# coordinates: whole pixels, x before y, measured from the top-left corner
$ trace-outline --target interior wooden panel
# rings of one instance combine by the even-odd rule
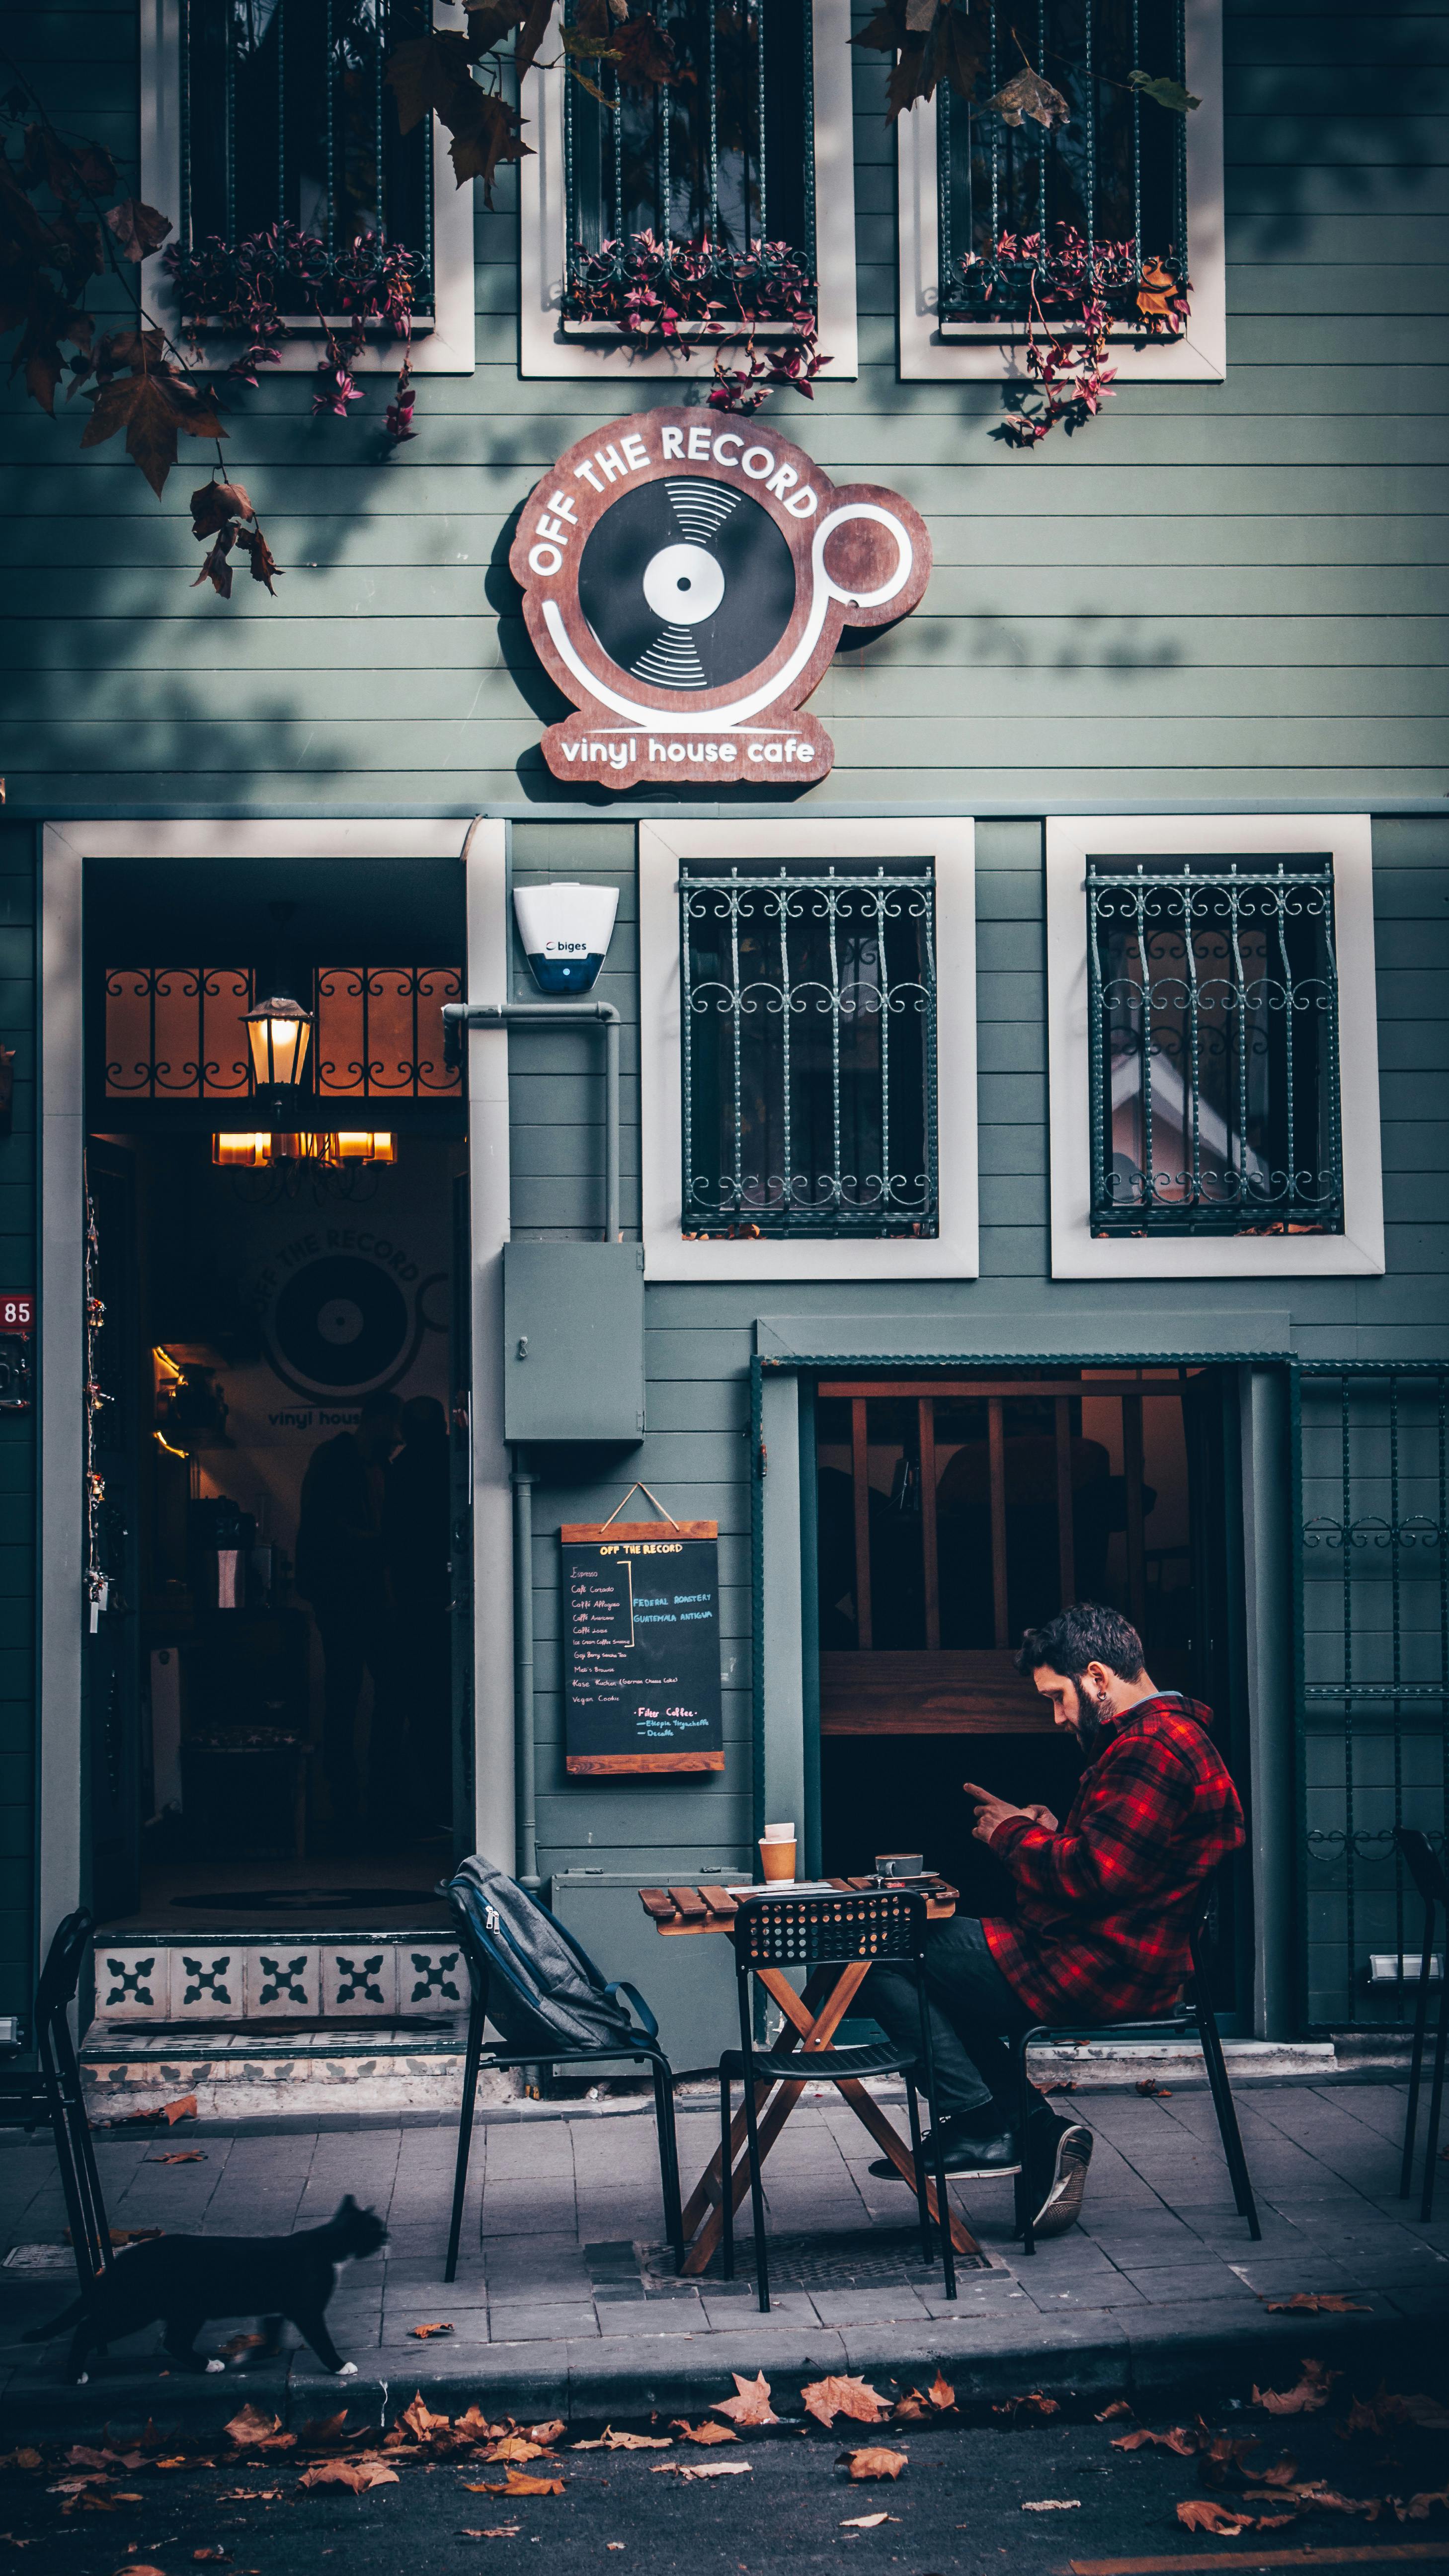
[[[1052,1734],[1051,1712],[1026,1679],[1016,1673],[1010,1651],[983,1649],[927,1652],[823,1652],[820,1658],[821,1734],[827,1736],[870,1736],[900,1734]]]

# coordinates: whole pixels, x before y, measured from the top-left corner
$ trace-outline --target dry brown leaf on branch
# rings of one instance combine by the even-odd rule
[[[691,2465],[676,2461],[655,2464],[652,2474],[676,2474],[688,2482],[752,2472],[752,2464],[747,2458],[736,2461],[710,2461]]]
[[[510,2468],[506,2479],[502,2483],[481,2485],[471,2490],[505,2497],[559,2495],[564,2492],[564,2481],[560,2478],[532,2476],[516,2468]]]
[[[842,2519],[839,2527],[844,2529],[863,2530],[874,2529],[888,2523],[899,2523],[901,2518],[882,2511],[851,2518]]]
[[[1252,2402],[1271,2414],[1280,2415],[1321,2411],[1329,2402],[1333,2386],[1342,2375],[1316,2360],[1309,2359],[1302,2362],[1302,2378],[1290,2389],[1282,2391],[1252,2389]]]
[[[1059,2410],[1059,2402],[1038,2391],[996,2403],[992,2407],[993,2415],[1009,2420],[1043,2421],[1052,2418]]]
[[[409,2331],[413,2339],[425,2340],[435,2336],[452,2334],[455,2329],[451,2322],[422,2323]]]
[[[617,2432],[610,2426],[606,2426],[604,2435],[595,2439],[578,2442],[569,2447],[577,2451],[601,2450],[632,2451],[653,2448],[669,2448],[673,2446],[670,2436],[645,2436],[622,2431]]]
[[[106,211],[104,220],[126,258],[137,265],[157,250],[173,229],[171,219],[135,197],[128,197]]]
[[[729,2417],[736,2425],[763,2426],[776,2424],[780,2420],[770,2407],[771,2387],[761,2371],[752,2382],[737,2372],[733,2374],[737,2394],[731,2398],[713,2403],[710,2410]]]
[[[985,103],[987,110],[995,110],[1009,127],[1019,128],[1027,117],[1049,131],[1071,122],[1068,101],[1059,90],[1028,65]]]
[[[1266,2302],[1267,2313],[1321,2312],[1338,2313],[1373,2313],[1366,2303],[1354,2301],[1340,2294],[1315,2294],[1299,2291],[1286,2300],[1270,2300]]]
[[[672,2419],[673,2425],[689,2443],[709,2447],[738,2442],[739,2437],[734,2431],[723,2425],[717,2426],[706,2420],[692,2426],[684,2419]]]
[[[891,2414],[890,2403],[859,2376],[830,2375],[803,2388],[802,2399],[806,2410],[828,2428],[838,2414],[851,2420],[869,2424],[880,2422]]]
[[[1179,2425],[1164,2433],[1140,2427],[1112,2440],[1110,2447],[1132,2452],[1149,2447],[1161,2447],[1185,2459],[1195,2456],[1199,2448],[1198,2438]]]
[[[1176,2507],[1177,2520],[1188,2529],[1206,2531],[1226,2537],[1233,2537],[1252,2527],[1252,2519],[1210,2498],[1194,2497],[1179,2502]]]
[[[303,2489],[314,2489],[329,2486],[341,2486],[357,2493],[388,2483],[400,2483],[398,2472],[380,2462],[355,2458],[325,2460],[311,2465],[300,2473],[298,2484]]]
[[[1112,2402],[1093,2419],[1099,2423],[1131,2417],[1134,2410],[1128,2401],[1120,2400]]]
[[[883,2479],[898,2479],[909,2463],[906,2453],[883,2447],[868,2447],[838,2454],[836,2465],[847,2467],[851,2482],[862,2482]]]

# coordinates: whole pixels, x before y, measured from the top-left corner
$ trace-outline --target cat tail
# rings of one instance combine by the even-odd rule
[[[66,2310],[47,2323],[28,2330],[20,2339],[27,2343],[37,2343],[51,2339],[76,2325],[88,2311],[89,2301],[83,2297],[78,2297]]]

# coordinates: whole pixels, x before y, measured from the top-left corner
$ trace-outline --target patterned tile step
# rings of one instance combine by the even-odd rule
[[[128,1939],[113,1943],[99,1935],[95,1945],[96,2013],[107,2024],[246,2023],[369,2020],[465,2011],[469,2000],[466,1964],[456,1941],[415,1933],[314,1936],[262,1934],[213,1939]]]

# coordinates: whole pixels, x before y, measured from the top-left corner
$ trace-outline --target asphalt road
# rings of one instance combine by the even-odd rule
[[[738,2448],[626,2453],[573,2450],[573,2434],[529,2473],[552,2467],[564,2480],[563,2495],[514,2501],[470,2491],[470,2481],[502,2478],[504,2469],[448,2460],[402,2467],[400,2481],[356,2496],[332,2487],[300,2491],[295,2457],[123,2472],[102,2489],[101,2509],[50,2491],[68,2475],[62,2444],[47,2446],[44,2469],[7,2469],[0,2478],[0,2554],[36,2576],[112,2576],[139,2565],[180,2576],[214,2565],[226,2576],[318,2576],[330,2561],[348,2576],[426,2576],[495,2564],[516,2571],[539,2545],[551,2569],[686,2571],[686,2576],[754,2576],[862,2562],[914,2576],[987,2575],[1005,2564],[1027,2576],[1125,2557],[1175,2570],[1227,2555],[1251,2569],[1274,2563],[1267,2552],[1364,2551],[1357,2563],[1449,2570],[1449,2509],[1401,2524],[1389,2508],[1375,2524],[1315,2509],[1270,2536],[1227,2538],[1185,2530],[1175,2517],[1178,2500],[1217,2492],[1201,2484],[1199,2462],[1155,2447],[1127,2454],[1110,2445],[1129,2425],[1051,2422],[1027,2426],[786,2429],[747,2436]],[[1300,2480],[1318,2477],[1354,2498],[1442,2487],[1449,2476],[1449,2438],[1411,2427],[1343,2439],[1343,2403],[1327,2414],[1273,2422],[1249,2409],[1212,2416],[1213,2429],[1259,2437],[1258,2470],[1292,2451]],[[906,2452],[910,2466],[892,2483],[851,2484],[838,2453],[873,2441]],[[664,2459],[683,2467],[748,2459],[742,2474],[696,2481],[654,2472]],[[892,2518],[865,2532],[848,2529],[849,2518],[878,2511]],[[1067,2509],[1033,2514],[1026,2506],[1060,2498]]]

